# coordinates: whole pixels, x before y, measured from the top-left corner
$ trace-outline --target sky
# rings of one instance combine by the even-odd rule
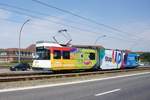
[[[18,44],[19,38],[19,34],[21,27],[26,20],[30,19],[30,21],[25,24],[21,33],[21,48],[25,48],[31,44],[33,44],[37,41],[53,41],[53,36],[55,36],[59,43],[66,43],[70,39],[72,39],[72,44],[100,45],[104,46],[105,48],[116,49],[126,49],[134,51],[150,51],[150,0],[37,0],[45,3],[68,11],[91,20],[95,22],[95,23],[80,18],[67,13],[62,12],[56,9],[45,6],[38,3],[32,0],[0,0],[0,48],[17,48],[19,43]],[[59,33],[57,32],[62,29],[67,29],[67,32]]]

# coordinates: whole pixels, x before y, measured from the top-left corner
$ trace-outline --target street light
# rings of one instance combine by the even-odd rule
[[[99,39],[107,36],[105,35],[104,35],[97,37],[97,38],[94,43],[95,45]]]
[[[22,25],[20,29],[19,36],[19,48],[18,52],[19,52],[18,62],[20,63],[20,61],[21,57],[20,54],[21,50],[20,52],[21,42],[21,33],[25,24],[31,20],[29,19],[25,21]]]

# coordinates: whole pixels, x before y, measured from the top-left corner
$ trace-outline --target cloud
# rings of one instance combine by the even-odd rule
[[[0,18],[7,18],[11,17],[11,12],[10,12],[0,9]]]

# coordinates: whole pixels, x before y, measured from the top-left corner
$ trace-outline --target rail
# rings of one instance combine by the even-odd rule
[[[33,80],[44,79],[57,78],[72,77],[80,76],[95,75],[99,74],[112,73],[126,72],[133,71],[139,71],[146,70],[150,70],[150,67],[140,67],[142,68],[138,67],[140,68],[130,69],[114,70],[99,71],[89,72],[72,73],[60,74],[51,74],[48,72],[40,72],[24,73],[13,73],[9,74],[11,73],[6,73],[0,74],[0,82],[7,82],[22,81]]]

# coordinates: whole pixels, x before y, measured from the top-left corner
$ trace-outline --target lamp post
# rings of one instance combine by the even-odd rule
[[[31,20],[29,19],[25,21],[22,25],[20,29],[19,36],[19,48],[18,52],[19,52],[18,62],[20,63],[21,55],[20,57],[21,49],[20,51],[21,43],[21,33],[25,24]]]
[[[97,37],[97,38],[94,43],[95,45],[99,39],[107,36],[105,35],[104,35]]]

